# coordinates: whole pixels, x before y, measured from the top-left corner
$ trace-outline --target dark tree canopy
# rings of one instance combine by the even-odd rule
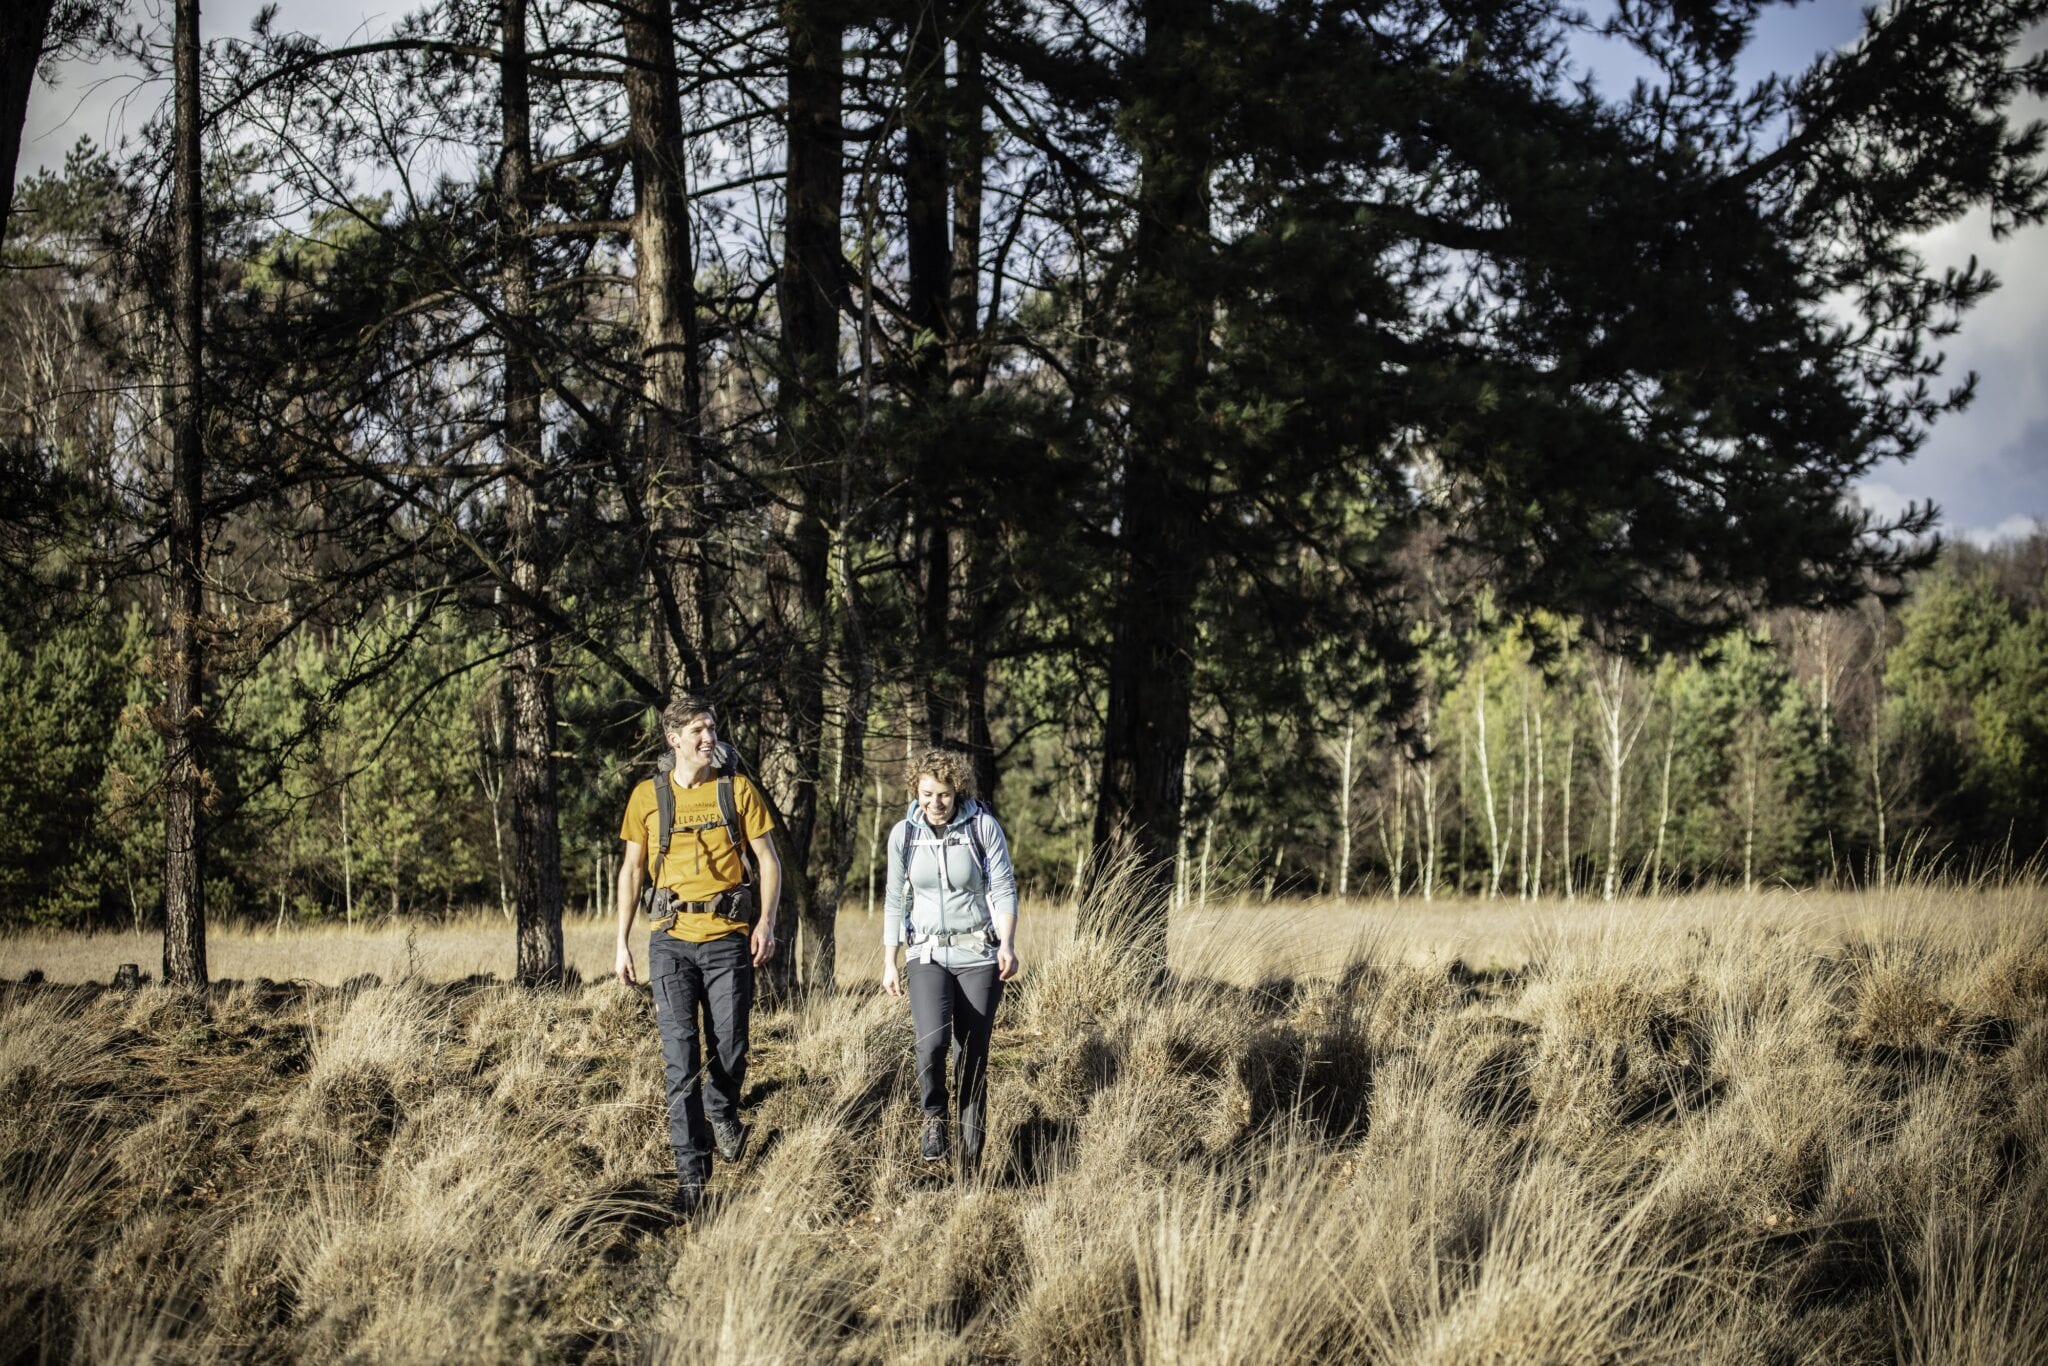
[[[170,124],[121,168],[32,181],[10,258],[63,264],[7,284],[23,357],[8,374],[8,470],[35,473],[36,495],[6,509],[9,579],[94,610],[15,617],[31,661],[57,627],[111,631],[126,607],[198,624],[178,658],[212,660],[219,754],[200,784],[231,843],[244,811],[346,809],[369,840],[362,794],[379,770],[328,752],[360,700],[407,679],[391,725],[471,717],[475,827],[436,856],[517,911],[527,977],[559,977],[561,908],[616,855],[608,788],[642,764],[648,707],[685,682],[710,688],[780,813],[803,964],[777,989],[831,981],[835,918],[892,803],[896,762],[932,742],[961,745],[985,792],[1044,831],[1044,877],[1075,881],[1096,844],[1129,843],[1155,893],[1143,913],[1092,917],[1163,946],[1164,909],[1222,818],[1279,864],[1304,824],[1339,819],[1349,850],[1362,735],[1387,859],[1436,801],[1468,798],[1445,739],[1504,676],[1506,652],[1576,688],[1593,647],[1648,658],[1739,658],[1765,682],[1726,689],[1663,737],[1672,781],[1718,793],[1771,760],[1806,811],[1864,792],[1851,761],[1779,756],[1726,708],[1777,717],[1783,736],[1831,746],[1844,653],[1832,634],[1800,631],[1814,710],[1730,641],[1789,609],[1859,623],[1933,556],[1934,509],[1881,520],[1857,507],[1858,481],[1911,454],[1975,380],[1944,373],[1939,348],[1995,281],[1922,259],[1929,230],[1980,212],[1995,233],[2036,226],[2048,202],[2040,128],[2009,116],[2048,86],[2048,59],[2024,55],[2048,0],[1908,0],[1872,17],[1858,42],[1760,84],[1739,77],[1763,4],[1623,0],[1593,15],[1552,0],[804,4],[628,8],[447,0],[342,49],[275,30],[205,50],[206,181],[188,212],[161,192]],[[202,606],[171,608],[169,443],[141,438],[174,358],[160,343],[179,221],[207,227]],[[1906,761],[1880,696],[1858,698],[1875,829],[1853,836],[1883,851]],[[1580,748],[1579,717],[1519,711],[1536,757]],[[1342,818],[1281,790],[1295,769],[1321,784],[1342,735]],[[1649,74],[1629,90],[1585,76],[1596,46],[1625,50]],[[354,846],[307,904],[354,906]],[[1874,690],[1886,628],[1842,625]],[[376,876],[402,885],[412,850],[395,833]],[[1951,698],[1914,735],[1962,735]],[[67,246],[104,229],[113,257]]]

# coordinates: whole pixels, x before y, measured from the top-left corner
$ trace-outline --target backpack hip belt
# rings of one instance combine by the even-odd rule
[[[907,943],[911,946],[921,947],[928,944],[938,947],[981,947],[992,946],[999,942],[992,926],[979,931],[937,934],[921,934],[913,930],[908,937]]]

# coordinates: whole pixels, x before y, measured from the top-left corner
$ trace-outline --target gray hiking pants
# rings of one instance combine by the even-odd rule
[[[1004,988],[993,961],[958,968],[915,960],[905,964],[906,984],[913,1013],[921,1108],[925,1117],[944,1119],[948,1114],[946,1063],[950,1044],[954,1058],[954,1091],[959,1105],[960,1151],[965,1162],[979,1159],[984,1139],[987,1059],[994,1018]]]
[[[749,1017],[755,988],[749,936],[739,932],[701,943],[679,940],[657,931],[649,944],[650,977],[663,1053],[670,1141],[681,1183],[701,1187],[710,1174],[712,1146],[711,1118],[738,1120],[749,1045]],[[700,1074],[700,1038],[707,1083]]]

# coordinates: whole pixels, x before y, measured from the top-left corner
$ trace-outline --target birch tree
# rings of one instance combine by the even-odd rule
[[[1635,672],[1623,657],[1617,654],[1593,663],[1587,674],[1597,715],[1601,758],[1608,774],[1607,845],[1602,884],[1602,900],[1614,901],[1619,889],[1621,811],[1626,765],[1646,724],[1654,699],[1645,695]]]

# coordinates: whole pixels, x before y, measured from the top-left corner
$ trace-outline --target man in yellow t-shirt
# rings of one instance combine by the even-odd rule
[[[679,1179],[675,1208],[685,1217],[695,1210],[710,1172],[712,1146],[725,1161],[739,1160],[748,1134],[739,1117],[746,1068],[755,970],[773,957],[780,874],[772,816],[758,789],[745,776],[731,776],[730,790],[737,831],[727,825],[719,798],[722,746],[711,701],[687,693],[671,702],[661,718],[674,766],[637,785],[629,798],[620,833],[625,846],[618,882],[617,975],[628,986],[637,982],[630,940],[644,878],[675,897],[675,921],[650,935],[648,971],[663,1048],[669,1131]],[[716,913],[733,910],[719,895],[751,883],[759,916],[754,925]],[[658,782],[671,784],[673,811],[667,851],[662,853]],[[700,1084],[700,1053],[709,1085]]]

